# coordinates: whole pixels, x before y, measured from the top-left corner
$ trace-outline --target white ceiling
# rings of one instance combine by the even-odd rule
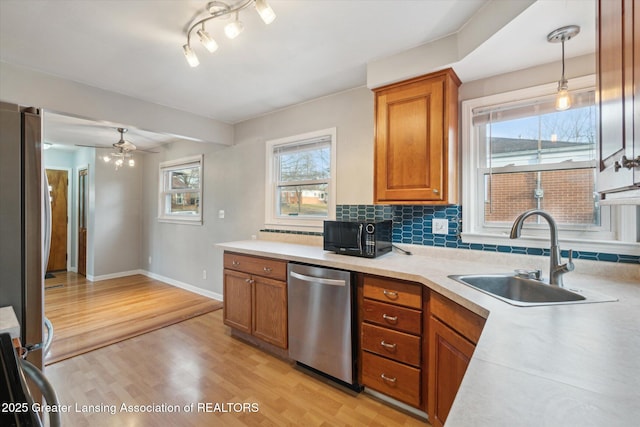
[[[0,0],[0,61],[28,68],[224,122],[235,123],[288,106],[366,84],[366,64],[458,32],[484,6],[485,0],[268,0],[278,17],[267,27],[251,7],[240,13],[246,29],[237,39],[229,40],[223,35],[224,22],[211,21],[206,28],[219,43],[219,50],[210,55],[193,35],[192,45],[200,60],[200,67],[190,69],[182,52],[187,27],[208,2],[201,0]],[[540,0],[453,67],[463,82],[558,60],[560,47],[546,42],[546,34],[555,28],[570,24],[582,25],[582,33],[567,45],[567,58],[593,52],[595,44],[595,0]],[[109,145],[118,140],[115,123],[83,123],[80,119],[48,114],[45,131],[51,142],[73,142],[76,134],[85,142],[90,138],[100,145]],[[132,128],[128,138],[146,148],[176,140],[170,136],[151,137]],[[96,133],[96,127],[103,127],[104,135]],[[61,129],[75,126],[75,130]]]

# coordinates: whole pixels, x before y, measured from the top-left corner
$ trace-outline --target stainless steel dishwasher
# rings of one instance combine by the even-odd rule
[[[299,364],[337,379],[356,390],[361,388],[357,383],[355,366],[357,353],[355,347],[354,292],[352,288],[352,272],[293,263],[289,262],[288,267],[288,310],[289,332],[289,357]]]

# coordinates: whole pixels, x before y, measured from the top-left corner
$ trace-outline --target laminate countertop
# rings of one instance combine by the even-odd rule
[[[224,250],[367,273],[418,282],[488,319],[447,419],[446,427],[467,426],[637,426],[640,419],[640,264],[630,264],[575,260],[576,270],[564,275],[565,287],[598,292],[619,299],[613,302],[525,307],[516,307],[453,280],[448,275],[459,274],[509,273],[518,268],[539,268],[547,278],[549,257],[517,255],[467,250],[399,245],[415,254],[410,256],[395,251],[374,259],[351,257],[324,251],[321,247],[262,240],[250,240],[217,244]]]

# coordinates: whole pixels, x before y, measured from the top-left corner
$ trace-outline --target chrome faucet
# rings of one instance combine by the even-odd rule
[[[542,210],[537,209],[533,209],[524,212],[518,216],[515,220],[511,230],[510,236],[511,240],[520,237],[523,224],[526,218],[533,215],[537,215],[542,217],[548,222],[550,230],[550,263],[549,284],[561,287],[563,287],[563,274],[568,272],[574,270],[574,265],[572,261],[573,252],[569,249],[569,259],[566,264],[562,264],[561,252],[558,243],[558,231],[556,222],[550,214]]]

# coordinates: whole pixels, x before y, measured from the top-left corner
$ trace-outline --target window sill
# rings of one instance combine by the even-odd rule
[[[567,250],[572,249],[576,251],[619,254],[624,255],[640,255],[640,243],[635,243],[614,241],[594,240],[588,240],[572,238],[559,238],[559,245],[562,250]],[[549,249],[550,245],[550,241],[549,237],[542,237],[526,236],[515,239],[510,239],[506,233],[503,235],[484,233],[472,233],[466,232],[461,234],[461,240],[465,243],[470,243],[518,247],[537,248]]]

